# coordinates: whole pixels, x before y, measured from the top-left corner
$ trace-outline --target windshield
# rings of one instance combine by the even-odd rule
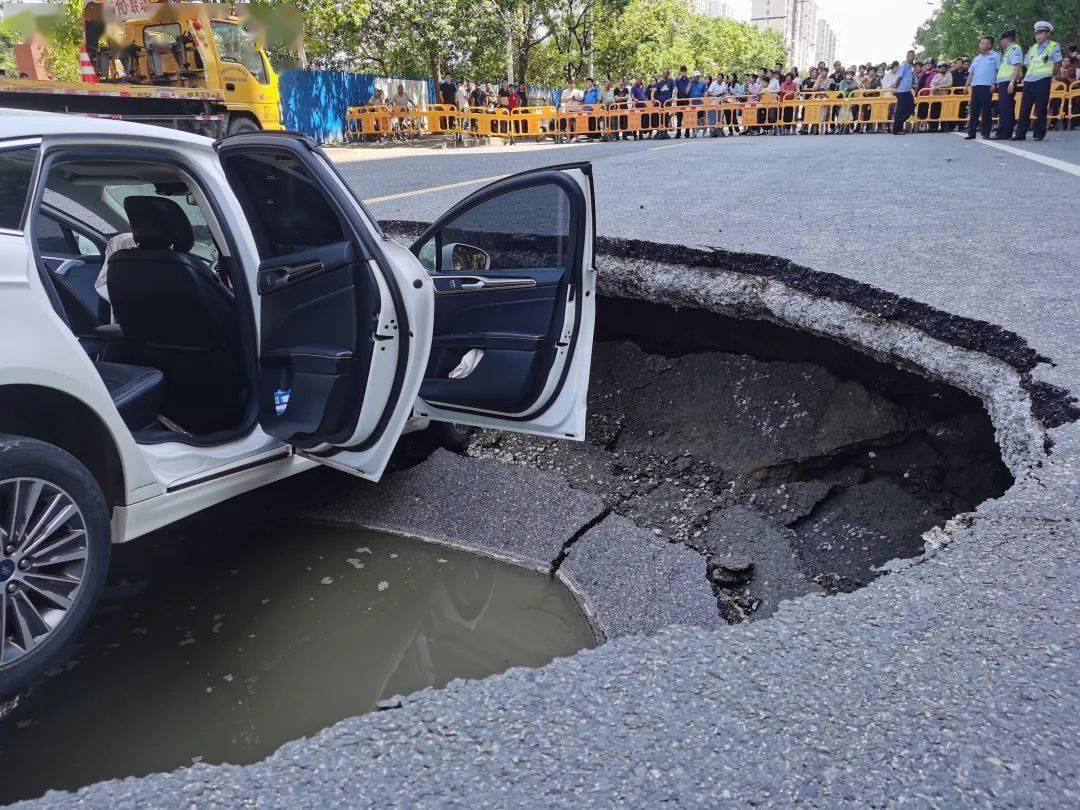
[[[269,84],[266,66],[260,52],[256,47],[250,34],[239,24],[220,21],[211,21],[211,30],[220,59],[225,62],[231,62],[243,65],[252,73],[260,84]]]

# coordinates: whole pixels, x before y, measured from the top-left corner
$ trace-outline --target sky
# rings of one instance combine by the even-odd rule
[[[838,59],[845,63],[902,59],[906,50],[911,47],[917,29],[940,4],[926,0],[817,0],[819,18],[824,17],[830,24],[837,35]]]
[[[836,33],[838,48],[837,58],[845,63],[902,59],[906,51],[911,45],[918,26],[927,19],[941,3],[937,0],[817,0],[819,18],[825,17]],[[750,0],[730,0],[733,16],[746,20],[750,15]]]

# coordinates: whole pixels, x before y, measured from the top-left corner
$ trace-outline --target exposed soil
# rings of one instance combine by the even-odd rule
[[[662,305],[600,297],[590,394],[587,441],[579,444],[487,431],[476,434],[469,449],[471,455],[562,472],[576,488],[600,494],[612,511],[702,554],[723,616],[730,621],[771,613],[782,600],[817,591],[851,591],[881,575],[877,568],[892,560],[922,553],[922,532],[1003,493],[1013,481],[1001,460],[991,423],[980,401],[960,391],[872,359],[837,343],[765,322],[738,320],[700,311],[678,311]]]

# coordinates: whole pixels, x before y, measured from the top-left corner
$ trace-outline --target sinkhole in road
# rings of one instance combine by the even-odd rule
[[[469,454],[561,472],[575,488],[600,494],[613,512],[701,554],[723,618],[732,621],[769,615],[784,600],[812,593],[850,592],[872,581],[888,561],[918,556],[923,550],[922,533],[1003,493],[1014,482],[1001,457],[990,418],[980,399],[893,363],[882,362],[839,342],[774,323],[601,295],[598,310],[586,442],[575,444],[487,431],[474,436]]]
[[[304,522],[251,522],[251,512],[270,506],[255,493],[115,550],[110,584],[76,657],[34,689],[0,725],[0,803],[39,796],[49,789],[74,789],[100,780],[171,770],[197,761],[247,763],[264,758],[285,742],[312,734],[339,720],[380,707],[382,701],[461,678],[481,678],[517,666],[535,667],[595,645],[596,639],[574,598],[560,583],[538,573],[409,538]]]

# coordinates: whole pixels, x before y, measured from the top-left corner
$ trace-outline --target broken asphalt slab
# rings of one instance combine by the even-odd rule
[[[608,515],[599,496],[573,489],[560,474],[437,451],[415,467],[390,474],[377,485],[362,483],[341,491],[332,501],[304,515],[313,519],[422,538],[559,576],[577,597],[599,635],[607,639],[635,633],[650,633],[673,623],[715,628],[723,623],[705,576],[704,557],[635,526],[625,519]]]
[[[599,516],[604,507],[600,497],[573,490],[560,475],[460,456],[439,449],[426,460],[413,467],[386,476],[379,484],[359,483],[330,502],[304,515],[311,518],[393,533],[411,535],[511,562],[546,573],[568,543],[582,527]]]
[[[671,624],[715,628],[725,624],[718,611],[716,599],[706,579],[706,561],[704,556],[637,526],[626,518],[613,514],[606,517],[574,542],[558,570],[558,575],[575,593],[584,594],[586,604],[594,612],[593,623],[608,640],[632,634],[653,633]]]

